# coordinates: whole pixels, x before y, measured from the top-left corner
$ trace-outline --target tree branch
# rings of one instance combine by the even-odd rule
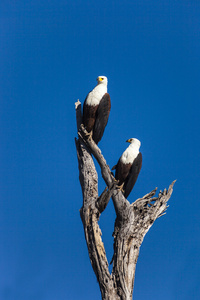
[[[100,197],[98,197],[98,178],[95,166],[89,149],[84,141],[80,137],[79,140],[75,139],[79,169],[79,175],[80,183],[82,188],[83,200],[83,205],[80,210],[80,214],[82,221],[84,229],[85,237],[88,249],[90,260],[98,281],[103,299],[119,300],[113,285],[113,280],[108,268],[108,263],[103,242],[102,241],[101,236],[102,234],[98,224],[98,221],[101,213],[105,208],[113,192],[114,185],[110,183],[110,187],[105,191],[104,191]],[[80,126],[80,109],[80,102],[76,106],[79,112],[76,112],[77,118],[77,128],[81,127]]]
[[[101,151],[94,141],[90,138],[88,138],[88,134],[83,125],[81,125],[78,133],[83,142],[87,145],[97,161],[101,169],[101,174],[107,186],[109,187],[114,184],[115,184],[116,187],[116,181],[109,167],[106,162],[106,161],[101,152]],[[128,200],[123,196],[122,192],[115,188],[113,192],[113,197],[112,195],[113,203],[115,208],[116,214],[122,218],[123,218],[125,210],[130,206],[130,204]]]
[[[81,104],[77,101],[76,106],[77,127],[79,138],[76,142],[77,154],[79,166],[79,177],[83,195],[83,204],[80,213],[83,224],[90,260],[98,281],[103,299],[115,300],[124,299],[122,300],[132,299],[133,290],[135,275],[135,270],[140,248],[145,235],[153,224],[155,220],[165,214],[167,207],[167,203],[172,194],[174,182],[169,186],[168,190],[161,191],[155,198],[156,189],[135,201],[131,205],[129,202],[117,188],[117,183],[99,148],[89,136],[87,132],[81,123],[82,118],[81,111]],[[114,252],[112,261],[113,265],[112,273],[109,272],[107,259],[104,246],[101,237],[101,231],[98,224],[99,217],[106,207],[111,196],[112,198],[116,213],[115,229],[113,234],[114,238]],[[101,169],[102,176],[107,186],[99,198],[98,195],[98,177],[92,156],[93,154]]]

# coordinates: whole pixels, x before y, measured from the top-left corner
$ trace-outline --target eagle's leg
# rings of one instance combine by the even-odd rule
[[[92,130],[89,132],[87,131],[83,124],[81,124],[80,128],[83,133],[85,137],[86,138],[90,140],[92,139],[93,130],[92,132]]]
[[[124,184],[123,182],[119,187],[117,184],[117,188],[119,189],[119,192],[120,190],[123,194],[124,192],[123,188]]]
[[[113,174],[113,179],[116,184],[117,190],[118,188],[120,192],[121,190],[123,194],[124,193],[123,186],[124,186],[124,182],[119,186],[118,184],[119,182],[120,181],[115,178],[113,173],[111,171],[112,176]],[[116,166],[115,166],[110,170],[114,170]]]
[[[86,133],[85,135],[88,140],[92,140],[93,131],[91,129],[91,131]]]
[[[91,130],[92,131],[88,132],[87,136],[88,140],[90,140],[91,142],[92,138],[93,131]]]

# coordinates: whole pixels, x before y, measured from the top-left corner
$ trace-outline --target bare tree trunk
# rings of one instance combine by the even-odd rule
[[[158,197],[155,197],[156,189],[131,204],[116,187],[116,182],[100,150],[91,138],[88,138],[88,134],[81,123],[82,119],[80,101],[76,102],[76,114],[79,139],[75,139],[79,166],[79,176],[83,197],[83,204],[80,213],[84,229],[87,246],[91,263],[99,284],[102,297],[103,300],[117,300],[119,299],[128,300],[132,299],[136,265],[139,253],[139,250],[145,235],[153,224],[155,220],[164,214],[167,208],[167,202],[171,196],[175,180],[169,187],[169,189],[159,193]],[[108,263],[103,242],[101,238],[101,231],[98,224],[99,217],[106,207],[111,197],[116,211],[116,217],[114,233],[114,252],[112,261],[113,265],[112,273],[109,272]],[[99,197],[98,194],[98,177],[92,156],[93,154],[101,169],[101,174],[105,182],[107,187]]]

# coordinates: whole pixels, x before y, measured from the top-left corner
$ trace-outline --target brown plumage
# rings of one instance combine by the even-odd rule
[[[119,182],[118,184],[123,188],[124,196],[127,198],[132,190],[136,182],[142,166],[142,155],[139,151],[140,145],[140,141],[136,139],[130,139],[126,141],[132,144],[124,151],[122,155],[118,161],[117,165],[111,168],[116,170],[115,177]]]
[[[100,141],[103,135],[105,128],[107,124],[110,111],[111,107],[110,97],[108,93],[107,92],[107,78],[104,76],[99,76],[97,79],[98,83],[96,87],[88,94],[85,100],[83,107],[83,124],[88,132],[91,133],[92,137],[96,144]]]

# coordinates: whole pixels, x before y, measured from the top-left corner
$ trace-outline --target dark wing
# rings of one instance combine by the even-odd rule
[[[105,93],[100,102],[96,112],[96,118],[93,130],[93,139],[97,145],[99,141],[100,141],[103,135],[105,128],[107,124],[110,111],[111,107],[111,103],[109,94],[107,93]]]
[[[88,96],[87,96],[84,102],[83,109],[83,124],[87,131],[89,132],[93,129],[95,122],[96,117],[96,113],[98,106],[99,105],[95,106],[87,105],[86,102]]]
[[[126,180],[130,172],[132,165],[131,163],[127,164],[122,163],[121,159],[120,158],[117,164],[115,170],[116,168],[115,179],[119,181],[118,185],[121,186]]]
[[[142,155],[140,152],[134,161],[129,174],[126,180],[123,188],[125,192],[124,193],[125,198],[127,198],[132,190],[135,184],[141,169],[142,165]]]

